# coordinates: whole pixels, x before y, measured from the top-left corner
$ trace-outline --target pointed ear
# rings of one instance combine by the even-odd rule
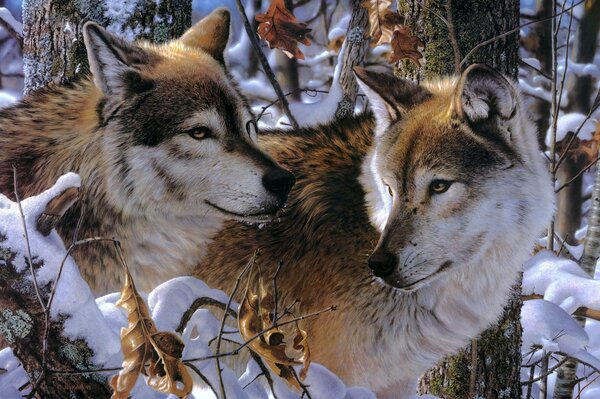
[[[206,52],[219,62],[224,64],[224,51],[228,41],[230,25],[230,12],[225,8],[219,8],[198,22],[184,33],[180,39],[183,44],[190,47],[200,49]]]
[[[148,53],[139,47],[132,45],[109,33],[97,23],[87,22],[83,28],[83,35],[91,71],[93,75],[94,83],[107,95],[123,94],[128,89],[139,91],[150,89],[152,82],[142,79],[139,73],[141,67],[150,63],[150,57]]]
[[[381,72],[360,67],[355,67],[354,70],[358,83],[370,102],[377,121],[377,127],[376,131],[377,135],[383,134],[393,122],[401,119],[404,113],[413,106],[422,102],[429,98],[431,94],[428,90],[408,80],[397,77],[390,72]]]
[[[517,108],[517,94],[511,83],[497,71],[483,64],[474,64],[467,68],[463,73],[457,85],[453,100],[453,112],[460,118],[467,121],[472,127],[490,123],[498,124],[513,117]]]

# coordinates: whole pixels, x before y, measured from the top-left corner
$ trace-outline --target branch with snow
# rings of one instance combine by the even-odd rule
[[[0,6],[0,26],[8,32],[18,43],[21,49],[23,46],[23,25],[14,18],[10,11],[6,8]]]

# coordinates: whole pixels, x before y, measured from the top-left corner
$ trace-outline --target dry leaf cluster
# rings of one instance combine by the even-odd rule
[[[367,9],[369,16],[369,35],[372,47],[387,43],[391,44],[391,52],[388,60],[391,64],[404,59],[410,59],[418,65],[420,65],[420,59],[424,57],[420,50],[426,45],[419,37],[413,35],[411,29],[404,25],[404,18],[397,11],[393,11],[389,8],[392,4],[392,0],[367,0],[362,3],[363,7]]]
[[[255,18],[259,24],[257,31],[259,37],[267,42],[270,48],[276,48],[281,50],[290,58],[304,59],[304,55],[297,46],[298,42],[308,46],[312,44],[306,35],[312,30],[306,27],[307,25],[298,21],[294,15],[285,5],[284,0],[273,0],[265,14],[257,14]]]
[[[121,329],[121,347],[124,355],[123,368],[120,373],[111,379],[111,385],[114,390],[112,399],[124,399],[128,398],[140,374],[148,376],[147,384],[156,391],[173,394],[183,399],[191,392],[193,385],[192,379],[187,369],[181,360],[184,344],[182,340],[173,332],[159,332],[150,316],[148,308],[136,289],[130,273],[126,269],[126,279],[119,299],[116,304],[126,310],[128,317],[128,327]]]
[[[600,141],[600,123],[598,123],[594,132],[590,140],[583,140],[578,137],[574,137],[574,133],[571,132],[567,134],[565,138],[556,144],[556,151],[559,156],[563,156],[563,152],[567,151],[566,156],[577,162],[587,164],[596,160],[598,156]],[[572,143],[569,145],[572,139]]]
[[[258,293],[252,291],[248,288],[239,309],[238,320],[240,334],[245,341],[251,341],[250,345],[253,351],[262,357],[266,364],[281,378],[285,379],[289,385],[298,389],[303,389],[300,382],[305,378],[310,364],[310,352],[305,331],[300,329],[296,321],[292,349],[299,355],[291,358],[287,352],[290,348],[286,342],[286,335],[277,325],[276,305],[272,294],[268,292],[259,275],[258,280]],[[297,365],[303,365],[298,378],[293,367]]]

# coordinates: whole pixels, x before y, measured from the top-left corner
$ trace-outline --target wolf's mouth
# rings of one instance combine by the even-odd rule
[[[385,282],[393,287],[406,292],[411,292],[415,291],[430,282],[434,280],[441,275],[444,271],[448,270],[453,263],[452,261],[445,261],[435,272],[423,278],[408,284],[403,284],[403,282],[396,277],[385,278],[383,279]]]
[[[251,223],[265,223],[271,221],[276,215],[280,208],[277,208],[270,212],[262,212],[246,214],[242,214],[225,209],[214,204],[207,200],[203,201],[211,207],[228,217],[239,221]]]

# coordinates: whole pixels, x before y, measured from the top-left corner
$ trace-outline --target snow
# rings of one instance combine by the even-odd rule
[[[593,135],[597,128],[598,120],[592,117],[585,121],[586,115],[573,112],[575,113],[569,113],[559,116],[557,123],[556,139],[558,143],[563,140],[569,132],[575,133],[580,126],[582,126],[578,136],[579,140],[591,140]],[[546,145],[550,146],[551,140],[551,127],[546,134]]]
[[[600,309],[600,281],[592,279],[575,262],[568,259],[560,258],[548,251],[542,251],[526,262],[524,266],[523,285],[523,295],[537,294],[543,295],[545,300],[552,302],[570,313],[583,306],[593,309]]]
[[[5,91],[0,91],[0,108],[3,108],[8,106],[12,104],[17,101],[17,98],[14,96]]]
[[[107,0],[104,13],[106,20],[110,21],[106,28],[110,32],[120,36],[130,42],[136,40],[142,32],[141,27],[137,26],[133,29],[129,26],[124,25],[133,18],[137,9],[141,6],[141,0]]]
[[[338,105],[342,99],[343,91],[339,79],[341,72],[343,56],[346,45],[344,44],[341,49],[337,59],[337,63],[333,77],[333,82],[326,97],[319,101],[311,103],[305,103],[295,102],[289,104],[290,111],[301,127],[310,126],[314,126],[326,123],[334,119]],[[289,127],[289,120],[285,115],[277,123],[278,127]]]
[[[0,7],[0,19],[4,20],[7,24],[11,26],[12,29],[21,35],[23,35],[23,25],[14,18],[12,14],[8,9],[4,7]]]

